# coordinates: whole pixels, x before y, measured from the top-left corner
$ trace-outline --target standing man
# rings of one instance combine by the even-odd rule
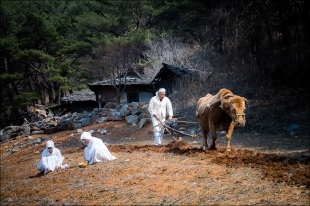
[[[173,111],[171,102],[168,97],[164,96],[166,95],[166,91],[164,88],[160,88],[156,94],[156,96],[152,97],[149,104],[148,110],[151,116],[153,126],[154,136],[154,143],[157,147],[162,145],[162,138],[164,131],[162,124],[164,124],[166,116],[166,112],[168,112],[169,118],[169,120],[172,120],[173,115]]]
[[[84,150],[84,158],[88,163],[89,164],[94,164],[98,162],[109,161],[116,159],[116,157],[112,155],[106,146],[101,139],[94,137],[88,132],[84,132],[81,134],[80,141],[86,146]]]

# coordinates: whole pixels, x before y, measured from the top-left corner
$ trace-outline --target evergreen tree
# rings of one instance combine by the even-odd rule
[[[63,1],[21,1],[1,1],[1,29],[0,33],[1,37],[0,45],[1,55],[1,71],[0,75],[1,83],[1,101],[3,105],[1,113],[8,118],[11,115],[15,116],[28,106],[39,102],[45,104],[47,96],[49,103],[58,103],[65,90],[74,88],[75,83],[74,80],[79,79],[81,75],[85,76],[79,66],[79,59],[91,51],[91,44],[77,38],[77,33],[74,26],[74,20],[71,14],[78,9],[77,2]]]

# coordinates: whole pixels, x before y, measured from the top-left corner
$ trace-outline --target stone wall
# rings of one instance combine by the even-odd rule
[[[46,114],[44,109],[36,109],[35,111],[37,115],[39,120],[34,122],[29,123],[25,118],[23,125],[19,126],[8,126],[1,130],[0,135],[0,141],[5,141],[13,138],[14,139],[30,135],[37,134],[50,134],[62,131],[72,130],[80,128],[97,123],[101,123],[105,121],[121,121],[126,120],[128,124],[136,125],[140,128],[147,124],[151,122],[150,117],[148,110],[148,103],[143,103],[133,102],[131,103],[124,103],[117,105],[114,103],[107,103],[104,108],[99,109],[95,108],[90,112],[85,111],[82,113],[73,112],[75,113],[67,113],[61,116],[57,116],[51,113]]]
[[[85,111],[81,113],[74,112],[74,113],[69,112],[61,116],[58,116],[51,113],[45,114],[45,110],[39,111],[36,110],[37,121],[29,123],[26,118],[22,126],[8,126],[0,131],[0,142],[25,137],[30,137],[35,134],[52,134],[61,131],[65,131],[79,129],[86,126],[107,121],[125,121],[129,124],[135,126],[139,129],[151,123],[151,118],[148,109],[148,102],[142,103],[135,102],[129,103],[122,103],[118,105],[111,102],[106,104],[104,108],[99,109],[95,108],[90,112]],[[177,117],[177,114],[174,119],[176,121],[166,121],[165,124],[177,130],[186,132],[192,135],[195,131],[195,124],[186,124],[184,117]]]

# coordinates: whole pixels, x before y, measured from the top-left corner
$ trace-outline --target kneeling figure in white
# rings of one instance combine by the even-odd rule
[[[84,158],[88,163],[89,164],[93,164],[99,162],[103,162],[104,160],[108,160],[108,161],[116,159],[116,157],[112,155],[106,146],[101,139],[91,136],[92,135],[88,132],[84,132],[81,134],[80,141],[82,141],[84,145],[87,145],[84,150]]]
[[[67,166],[67,165],[64,166],[62,165],[64,158],[61,154],[60,150],[55,147],[53,141],[47,141],[46,143],[46,147],[42,153],[42,157],[40,161],[37,165],[37,169],[45,174],[49,172],[51,172]]]

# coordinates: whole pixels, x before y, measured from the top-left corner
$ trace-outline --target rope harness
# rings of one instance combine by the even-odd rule
[[[206,109],[208,109],[213,105],[219,102],[221,102],[220,108],[221,107],[224,111],[223,106],[223,99],[228,98],[226,97],[231,97],[236,96],[232,94],[228,94],[226,95],[225,95],[215,101],[208,104],[207,105],[202,114],[204,113]]]
[[[243,117],[245,121],[245,113],[239,113],[233,114],[229,112],[227,112],[224,110],[227,114],[228,114],[236,121],[237,121],[239,116]],[[231,106],[231,102],[229,98],[228,102],[229,106]]]

